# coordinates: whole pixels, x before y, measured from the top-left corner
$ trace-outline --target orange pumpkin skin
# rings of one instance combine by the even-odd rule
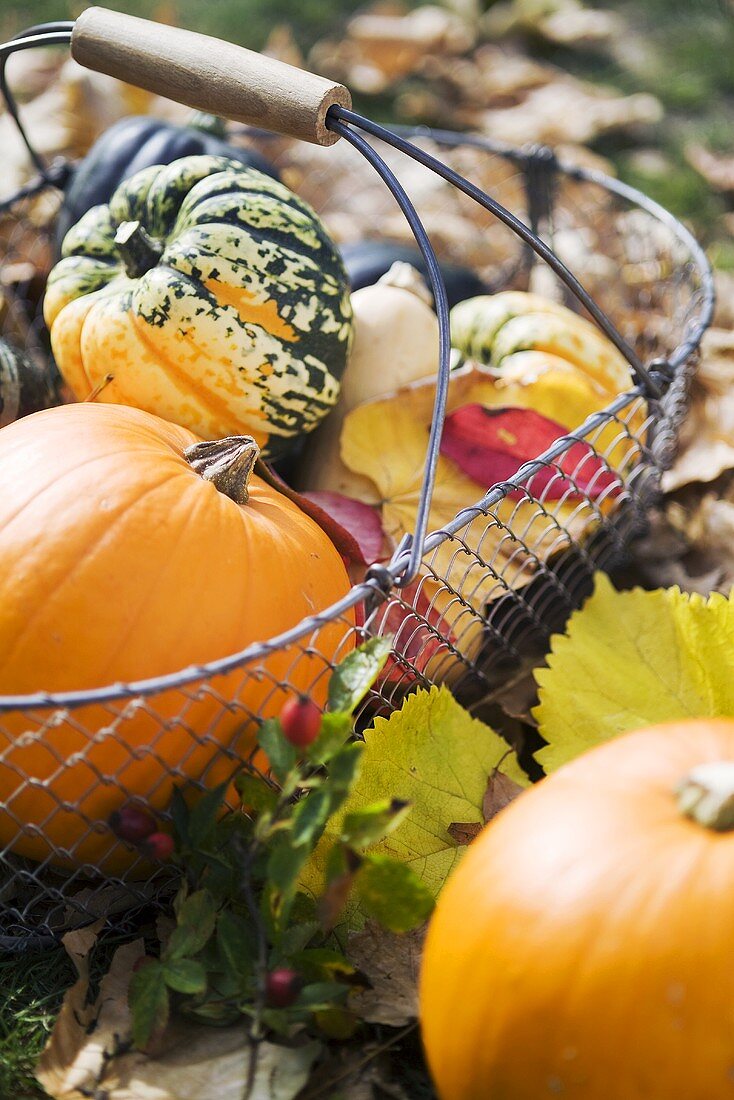
[[[475,841],[440,898],[428,933],[420,986],[422,1033],[429,1063],[442,1100],[533,1100],[553,1096],[579,1100],[722,1100],[734,1096],[734,888],[734,832],[717,833],[682,816],[673,789],[697,764],[734,759],[734,721],[694,720],[662,725],[621,737],[581,757],[523,795],[499,815]]]
[[[324,610],[351,586],[340,556],[323,531],[294,505],[254,476],[247,504],[237,504],[194,470],[181,453],[198,440],[190,432],[129,406],[81,404],[59,407],[25,418],[0,433],[0,695],[81,690],[150,678],[221,658],[297,625],[303,617]],[[292,651],[276,651],[255,668],[219,675],[207,689],[198,684],[157,693],[142,707],[123,702],[84,706],[43,729],[48,713],[0,712],[0,845],[33,859],[119,870],[134,858],[105,826],[111,812],[130,797],[139,797],[156,810],[169,806],[175,770],[180,778],[215,783],[233,772],[236,760],[253,750],[255,726],[250,717],[277,714],[286,695],[276,682],[284,680],[323,703],[326,695],[326,661]],[[328,661],[347,645],[348,621],[322,627],[316,646]],[[35,835],[19,832],[21,826],[36,825]]]

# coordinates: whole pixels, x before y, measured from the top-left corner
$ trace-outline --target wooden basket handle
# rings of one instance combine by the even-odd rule
[[[199,110],[321,145],[332,145],[339,137],[325,127],[326,112],[333,104],[351,108],[351,93],[342,85],[244,48],[214,38],[98,7],[89,7],[76,19],[71,40],[71,54],[78,63]]]

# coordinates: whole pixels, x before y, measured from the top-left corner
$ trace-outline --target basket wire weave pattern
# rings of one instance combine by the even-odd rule
[[[371,147],[418,212],[418,243],[444,258],[474,267],[491,290],[536,288],[589,315],[541,253],[551,249],[589,292],[592,309],[609,319],[638,369],[638,384],[475,503],[457,513],[442,530],[426,533],[428,506],[420,510],[414,539],[398,547],[390,563],[374,567],[343,601],[277,638],[216,663],[155,680],[57,696],[0,698],[0,766],[16,774],[17,786],[0,808],[20,837],[42,839],[52,820],[79,816],[85,793],[101,783],[134,802],[136,768],[154,762],[168,788],[194,774],[201,790],[242,766],[235,730],[248,729],[290,693],[290,683],[323,685],[333,666],[319,640],[323,630],[343,623],[342,655],[368,635],[393,634],[393,652],[385,673],[362,706],[361,721],[389,714],[414,687],[446,682],[473,714],[487,714],[510,669],[547,648],[547,640],[590,591],[593,572],[621,562],[658,491],[661,472],[671,463],[696,353],[712,309],[711,277],[705,259],[688,232],[669,215],[631,189],[588,170],[559,165],[547,149],[514,150],[465,135],[411,131],[411,146],[469,180],[525,226],[526,239],[433,171],[395,149],[408,133],[394,136],[346,111],[337,110],[331,124],[351,140],[314,151],[264,134],[243,135],[277,164],[340,242],[363,235],[412,242],[412,234],[387,187],[364,163],[358,128],[372,133]],[[45,858],[33,861],[17,856],[15,840],[0,852],[0,946],[13,949],[35,945],[100,915],[122,921],[131,909],[154,900],[166,886],[166,874],[141,863],[101,877],[95,864],[49,846]],[[49,248],[49,218],[59,205],[65,166],[55,166],[22,194],[0,205],[0,241],[5,269]],[[45,362],[49,354],[38,289],[21,279],[12,283],[1,332]],[[591,494],[583,466],[594,461],[614,488]],[[23,765],[25,751],[46,754],[46,779],[35,778]],[[83,817],[83,837],[110,837],[107,823]],[[576,468],[560,462],[582,441],[587,445]],[[434,296],[447,341],[447,309],[434,280]],[[440,439],[443,414],[439,388],[432,438]],[[57,42],[67,41],[61,23],[46,33]],[[447,347],[443,348],[444,393],[449,384]],[[133,722],[146,736],[127,737]],[[430,504],[430,469],[424,483]]]

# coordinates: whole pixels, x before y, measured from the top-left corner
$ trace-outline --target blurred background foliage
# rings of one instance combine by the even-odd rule
[[[627,93],[644,92],[655,94],[665,109],[664,120],[640,141],[639,134],[618,133],[595,140],[593,148],[611,160],[620,176],[648,193],[679,216],[690,219],[696,231],[711,248],[714,261],[721,266],[734,269],[734,251],[730,233],[721,233],[721,219],[729,210],[727,197],[692,167],[685,150],[694,141],[716,153],[731,152],[734,99],[734,0],[598,0],[593,6],[620,14],[624,30],[610,40],[586,45],[560,45],[532,32],[532,17],[555,6],[552,0],[444,0],[444,6],[475,14],[494,7],[514,5],[526,21],[519,33],[521,51],[532,57],[553,63],[574,76]],[[153,0],[104,0],[109,7],[179,25],[261,49],[276,25],[288,25],[304,55],[323,36],[338,40],[351,14],[366,4],[360,0]],[[5,38],[31,23],[74,16],[87,5],[76,0],[0,0],[0,30]],[[361,108],[384,121],[392,117],[393,100],[389,94],[372,98],[359,95],[355,98]],[[417,0],[410,0],[401,7],[417,7]]]

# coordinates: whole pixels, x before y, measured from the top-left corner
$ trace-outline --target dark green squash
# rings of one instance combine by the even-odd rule
[[[226,142],[224,126],[220,120],[208,115],[195,114],[189,125],[179,126],[148,116],[132,116],[119,121],[101,135],[75,170],[67,187],[57,225],[57,241],[59,249],[66,233],[94,206],[108,202],[120,184],[141,170],[155,164],[168,164],[181,158],[196,155],[226,156],[279,179],[277,170],[254,149],[234,146]]]
[[[341,252],[350,281],[352,291],[374,284],[388,271],[394,262],[405,262],[416,268],[428,281],[428,268],[422,255],[416,247],[401,244],[388,240],[367,239],[341,245]],[[461,301],[486,293],[486,288],[478,275],[469,268],[442,261],[440,266],[447,292],[449,308]]]
[[[57,403],[56,396],[48,374],[29,357],[14,348],[0,337],[0,429],[28,414],[45,409]]]

